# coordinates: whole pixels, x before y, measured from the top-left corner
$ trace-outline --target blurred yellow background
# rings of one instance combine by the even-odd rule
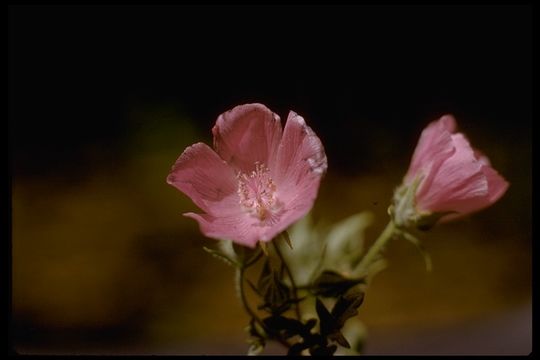
[[[210,129],[194,126],[190,119],[167,107],[132,110],[129,116],[134,127],[124,145],[125,155],[121,158],[111,155],[111,162],[103,161],[105,149],[87,148],[91,169],[80,177],[62,174],[33,177],[14,177],[12,186],[12,298],[15,348],[19,353],[58,354],[243,354],[247,349],[245,328],[248,319],[235,295],[232,269],[203,251],[202,246],[214,246],[214,241],[200,234],[196,222],[180,215],[198,209],[187,197],[164,182],[170,168],[185,147],[197,141],[211,144]],[[411,244],[401,241],[390,243],[386,253],[390,266],[376,276],[358,315],[369,330],[365,353],[528,353],[531,349],[531,178],[506,176],[513,171],[510,156],[490,142],[497,135],[491,133],[481,145],[496,167],[511,183],[508,193],[494,206],[462,221],[438,226],[421,238],[433,259],[434,270],[427,274],[421,256]],[[377,172],[352,175],[332,170],[332,157],[312,214],[314,218],[327,223],[340,220],[360,210],[372,210],[376,216],[374,224],[368,231],[368,244],[387,223],[386,207],[405,170],[415,142],[393,164],[386,164]],[[271,346],[268,353],[280,353],[281,349]]]

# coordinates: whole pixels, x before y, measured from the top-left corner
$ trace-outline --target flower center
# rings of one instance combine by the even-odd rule
[[[239,203],[246,212],[262,221],[270,220],[280,210],[281,206],[276,197],[276,186],[269,174],[269,169],[263,164],[256,162],[255,169],[249,174],[239,172],[237,176],[238,182],[238,187]]]

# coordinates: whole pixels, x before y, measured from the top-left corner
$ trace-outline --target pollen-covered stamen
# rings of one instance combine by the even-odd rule
[[[261,163],[255,162],[255,169],[249,174],[241,173],[237,174],[238,184],[239,203],[246,212],[262,221],[269,219],[278,211],[280,207],[276,195],[276,186],[269,174],[269,169]]]

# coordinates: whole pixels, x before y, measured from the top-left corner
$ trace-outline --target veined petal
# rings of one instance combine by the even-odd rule
[[[327,160],[323,146],[320,140],[310,127],[306,125],[302,117],[291,111],[288,116],[283,135],[277,153],[276,161],[269,166],[277,187],[277,197],[285,204],[284,208],[288,210],[281,216],[279,226],[283,229],[306,214],[312,207],[318,192],[321,179],[327,168]]]
[[[219,240],[231,240],[236,243],[253,248],[254,248],[260,239],[263,228],[257,225],[256,221],[245,215],[214,216],[209,214],[205,214],[185,213],[184,216],[195,219],[199,224],[201,231],[205,236]]]
[[[306,201],[304,202],[296,201],[296,203],[290,204],[286,210],[279,216],[279,220],[275,223],[263,229],[263,231],[260,236],[260,241],[267,242],[271,240],[276,236],[286,229],[292,224],[306,215],[312,207],[314,201]]]
[[[278,148],[276,162],[269,165],[275,180],[279,183],[298,184],[302,182],[306,177],[318,179],[326,172],[327,166],[327,160],[323,146],[320,140],[310,127],[306,124],[304,118],[290,110],[287,120],[282,138]]]
[[[237,200],[235,175],[233,169],[222,160],[210,147],[203,143],[197,143],[186,148],[177,160],[167,178],[167,183],[175,187],[190,197],[197,206],[208,213],[226,213],[238,211],[238,200]],[[236,208],[234,205],[236,201]]]
[[[438,212],[451,211],[455,211],[461,213],[470,212],[470,209],[476,207],[484,201],[483,199],[488,193],[488,182],[482,170],[483,164],[477,160],[473,150],[468,141],[461,133],[451,135],[455,150],[454,154],[441,165],[439,171],[433,176],[433,180],[429,187],[422,188],[417,194],[417,205],[419,209]]]
[[[454,151],[454,147],[452,142],[451,135],[455,131],[456,125],[455,119],[450,115],[445,115],[438,120],[431,123],[423,130],[413,155],[409,169],[405,178],[405,182],[410,183],[418,176],[423,176],[424,178],[422,186],[429,186],[432,180],[432,175],[437,172],[442,163],[452,155]]]
[[[499,175],[497,171],[490,166],[484,166],[482,167],[482,171],[486,177],[488,184],[488,203],[486,206],[494,203],[499,200],[502,196],[508,190],[509,184],[503,177]]]
[[[282,135],[282,130],[279,116],[275,114],[263,104],[250,104],[240,105],[220,115],[217,120],[215,125],[212,130],[214,138],[214,148],[221,158],[237,169],[245,173],[250,172],[254,169],[256,162],[268,165],[274,155]]]
[[[482,172],[487,182],[487,193],[483,196],[470,198],[462,201],[459,205],[459,212],[450,214],[442,217],[441,222],[447,222],[455,220],[469,214],[483,209],[491,205],[501,198],[509,187],[509,183],[496,172],[495,170],[488,166],[482,166]],[[488,158],[486,158],[479,160],[483,162]]]

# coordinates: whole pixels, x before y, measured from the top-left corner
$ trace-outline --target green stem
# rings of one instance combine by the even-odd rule
[[[274,241],[273,240],[273,244],[277,254],[280,259],[291,282],[291,284],[293,291],[293,297],[295,301],[295,310],[296,316],[299,321],[302,321],[301,314],[300,314],[298,298],[297,291],[297,287],[289,267],[279,248],[279,245]]]
[[[264,327],[264,325],[257,315],[255,313],[250,307],[247,301],[244,288],[244,268],[237,268],[236,275],[236,282],[237,290],[241,300],[243,306],[246,311],[257,323],[263,327]]]
[[[387,224],[387,225],[383,231],[369,249],[358,265],[358,269],[360,269],[363,271],[367,270],[368,266],[372,263],[375,257],[384,247],[388,241],[392,238],[395,233],[396,228],[392,220]]]
[[[252,319],[256,322],[270,335],[281,344],[288,349],[292,346],[284,339],[281,338],[281,337],[274,335],[270,328],[269,330],[262,321],[251,308],[248,303],[245,293],[244,284],[244,274],[245,268],[237,268],[236,275],[236,283],[238,292],[243,306],[245,310]]]
[[[243,266],[245,270],[246,269],[257,262],[261,257],[263,255],[262,251],[258,250],[258,252],[255,257],[253,257],[250,261],[246,262]]]

